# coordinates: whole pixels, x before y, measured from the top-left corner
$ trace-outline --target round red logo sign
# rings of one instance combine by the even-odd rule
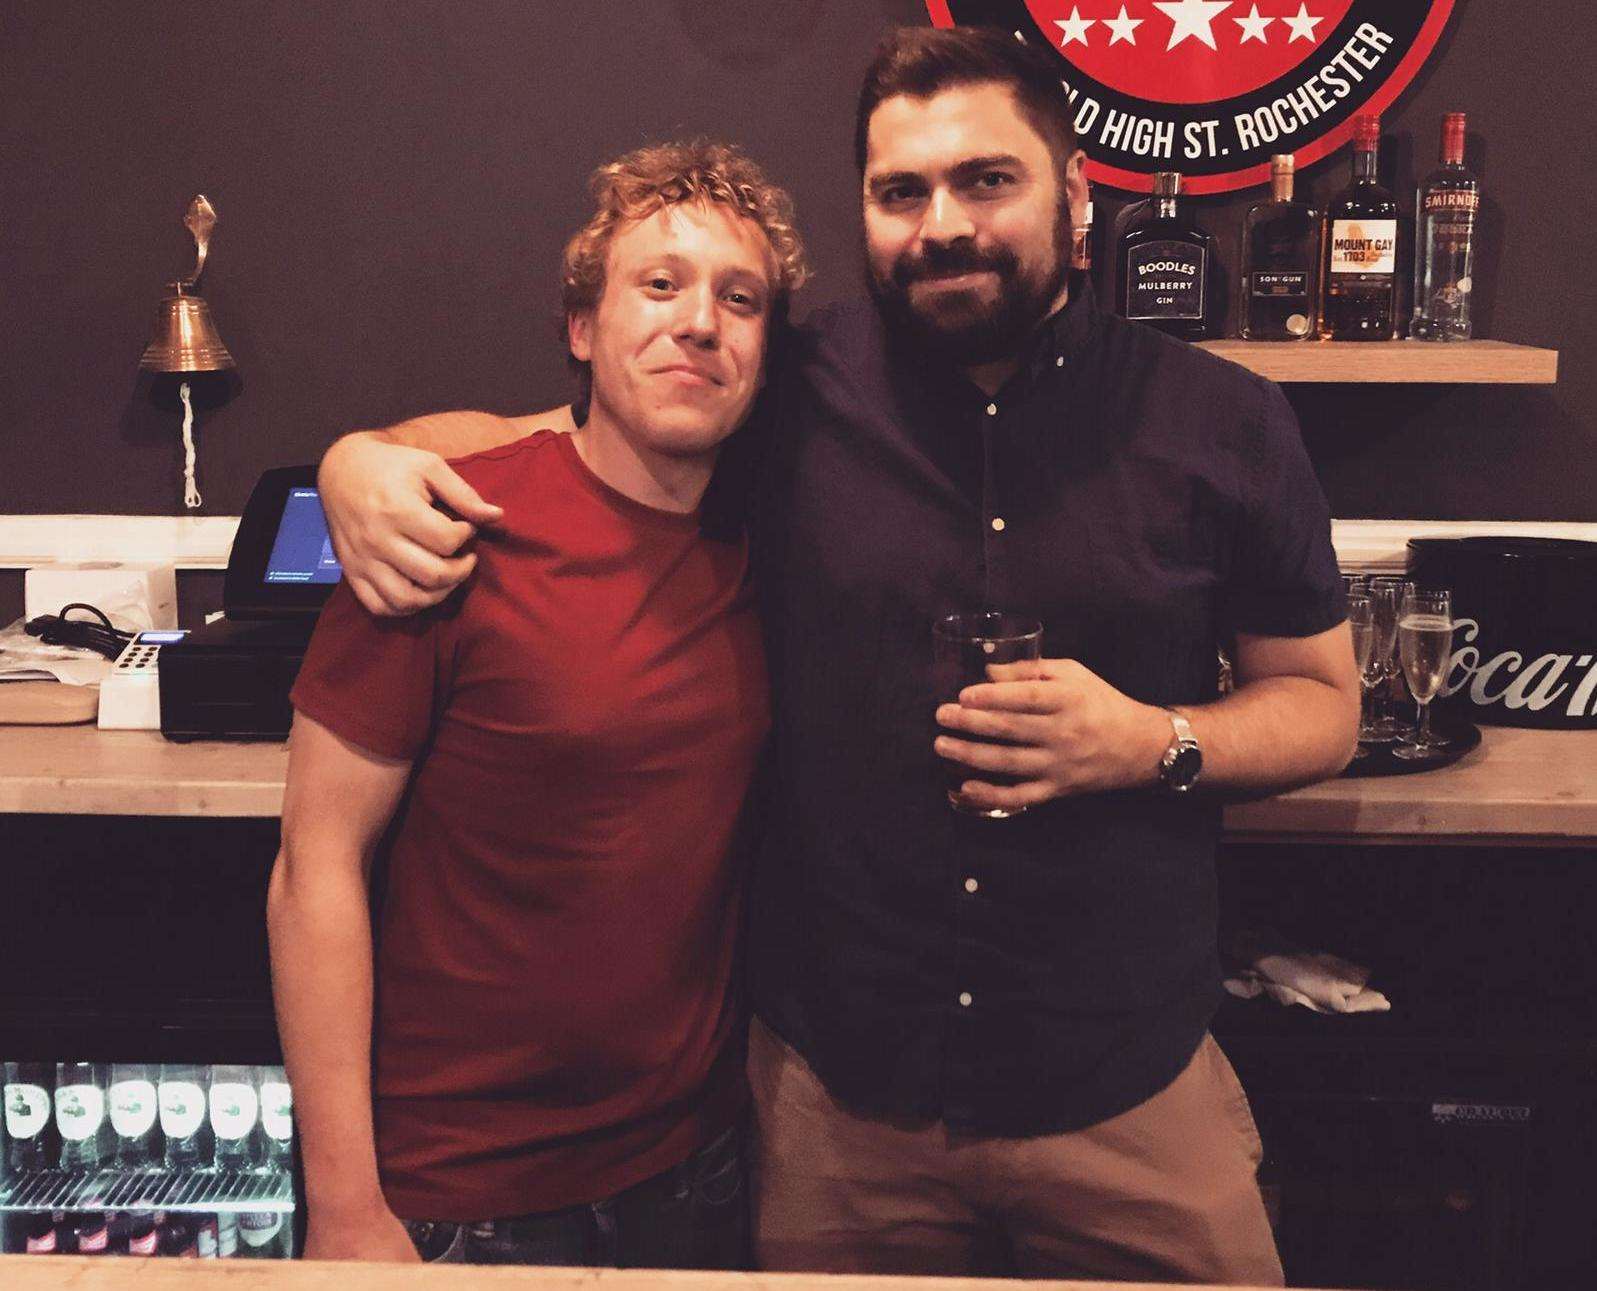
[[[1328,154],[1349,139],[1355,114],[1383,111],[1408,84],[1432,51],[1452,12],[1453,0],[926,0],[935,26],[995,25],[1050,48],[1060,61],[1060,77],[1075,107],[1077,131],[1089,157],[1089,178],[1122,189],[1149,191],[1154,171],[1180,170],[1186,191],[1211,194],[1268,182],[1271,154],[1293,152],[1300,168]]]

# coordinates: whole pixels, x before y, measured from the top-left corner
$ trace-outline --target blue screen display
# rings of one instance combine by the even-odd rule
[[[315,487],[290,489],[266,568],[265,581],[270,584],[291,583],[332,584],[341,578],[341,567],[333,552],[324,513]]]

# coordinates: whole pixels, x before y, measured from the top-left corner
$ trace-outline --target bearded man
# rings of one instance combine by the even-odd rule
[[[856,122],[870,300],[825,310],[798,330],[773,380],[771,447],[751,516],[773,684],[774,772],[751,933],[756,1016],[749,1065],[759,1127],[755,1251],[764,1267],[883,1272],[981,1272],[1276,1284],[1283,1278],[1255,1178],[1261,1150],[1242,1089],[1207,1029],[1218,1000],[1215,857],[1224,795],[1272,791],[1335,774],[1354,749],[1357,685],[1324,500],[1286,400],[1272,383],[1152,329],[1101,313],[1066,251],[1087,191],[1068,104],[1049,59],[1000,31],[903,29],[886,40],[865,78]],[[441,593],[461,569],[427,504],[444,490],[469,522],[492,525],[495,516],[439,469],[440,437],[408,435],[409,450],[367,435],[330,451],[322,476],[339,552],[374,611],[407,613]],[[1000,609],[1042,621],[1045,658],[1035,667],[998,667],[953,700],[935,687],[931,625],[944,614]],[[941,766],[968,767],[962,798],[1010,819],[955,814],[944,797]],[[1219,645],[1234,660],[1235,691],[1218,694]]]

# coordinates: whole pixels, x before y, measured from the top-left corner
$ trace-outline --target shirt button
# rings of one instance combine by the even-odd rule
[[[967,1007],[971,1006],[973,999],[972,995],[968,992],[962,992],[958,998],[959,1004],[963,1007]]]
[[[996,532],[1003,532],[1006,526],[1005,520],[1000,517],[994,517],[991,521],[991,528]]]
[[[974,893],[978,891],[979,885],[977,879],[973,878],[967,878],[964,882],[964,888],[967,893]]]
[[[1056,367],[1063,367],[1065,360],[1063,356],[1056,356],[1055,363]]]
[[[986,408],[986,413],[990,416],[996,416],[998,412],[998,406],[994,403],[989,403]]]

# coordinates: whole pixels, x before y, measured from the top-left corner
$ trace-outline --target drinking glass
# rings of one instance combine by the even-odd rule
[[[1403,581],[1392,579],[1371,579],[1361,593],[1370,600],[1372,636],[1368,679],[1361,670],[1361,682],[1364,688],[1358,737],[1361,744],[1388,744],[1398,738],[1397,724],[1383,714],[1380,699],[1382,691],[1396,674],[1395,647]]]
[[[1040,659],[1043,626],[1036,620],[994,611],[972,613],[950,615],[935,622],[933,629],[935,686],[939,702],[956,702],[963,687],[988,681],[988,665]],[[960,790],[965,780],[982,779],[997,785],[1015,784],[1012,778],[983,772],[964,764],[943,758],[945,791],[950,805],[957,812],[994,819],[1006,818],[1018,814],[1026,808],[985,808],[969,802]],[[959,731],[958,737],[969,742],[1005,744]]]
[[[1365,591],[1354,591],[1347,595],[1348,617],[1354,655],[1361,688],[1361,701],[1360,742],[1353,757],[1360,758],[1368,755],[1368,750],[1363,747],[1364,730],[1370,725],[1371,702],[1374,688],[1381,679],[1383,671],[1375,655],[1376,629],[1374,601]]]
[[[1403,597],[1398,626],[1398,647],[1403,669],[1418,710],[1417,727],[1412,741],[1402,741],[1393,751],[1394,755],[1409,761],[1436,758],[1449,748],[1448,741],[1432,735],[1430,704],[1446,679],[1452,656],[1453,623],[1450,592],[1443,589],[1414,589]]]

